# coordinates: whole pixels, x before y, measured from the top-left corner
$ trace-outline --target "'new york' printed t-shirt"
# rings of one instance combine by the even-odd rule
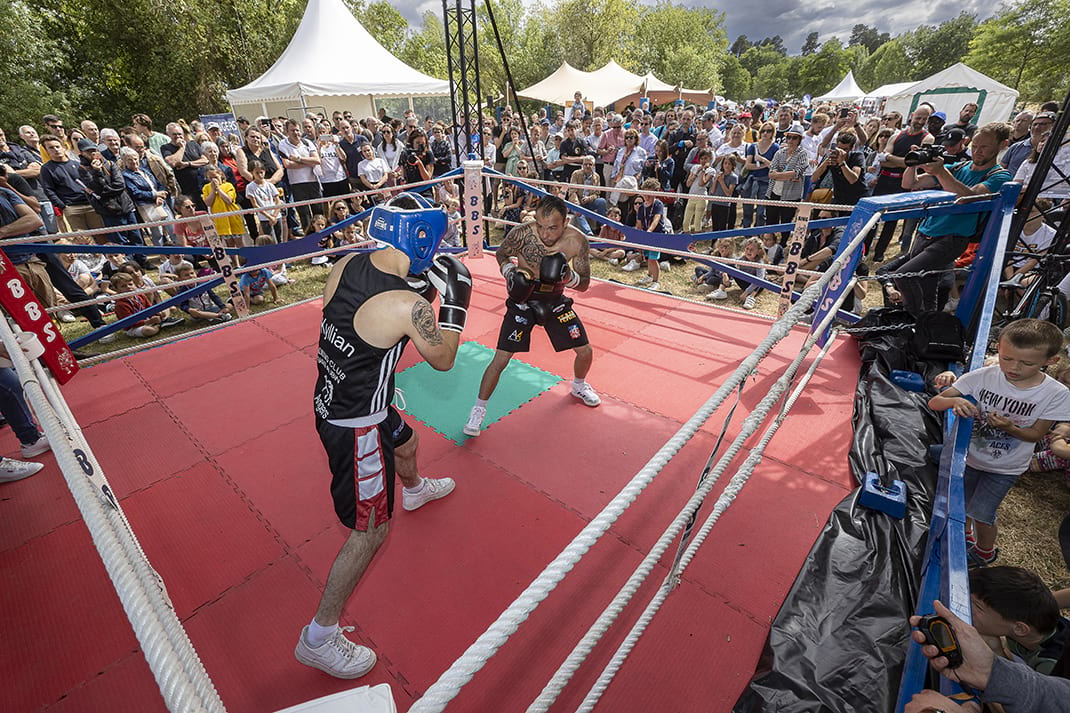
[[[975,418],[967,460],[969,466],[989,472],[1016,476],[1027,470],[1035,444],[1013,437],[1003,430],[987,424],[987,415],[995,414],[1009,418],[1017,427],[1026,428],[1038,420],[1070,421],[1070,391],[1061,383],[1045,374],[1042,382],[1032,388],[1019,388],[1007,380],[998,365],[991,365],[965,374],[955,382],[954,387],[960,393],[975,398],[982,415]]]

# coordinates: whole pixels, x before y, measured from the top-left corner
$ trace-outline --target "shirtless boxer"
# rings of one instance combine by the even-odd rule
[[[585,380],[592,363],[593,353],[584,328],[572,306],[573,300],[563,295],[566,288],[586,292],[590,283],[589,247],[586,237],[568,222],[566,203],[556,196],[542,197],[536,210],[535,222],[513,227],[495,254],[507,286],[506,312],[500,331],[496,352],[482,377],[477,399],[464,430],[467,436],[479,436],[486,411],[486,404],[497,386],[500,376],[515,353],[529,351],[531,330],[536,324],[544,327],[556,352],[572,348],[575,352],[572,394],[592,408],[600,404],[600,397]]]

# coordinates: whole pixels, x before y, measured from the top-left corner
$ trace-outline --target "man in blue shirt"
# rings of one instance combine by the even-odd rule
[[[941,159],[928,164],[906,167],[901,184],[905,190],[939,189],[964,197],[997,192],[1002,184],[1012,180],[1012,175],[997,163],[998,154],[1008,144],[1010,124],[993,122],[979,129],[971,142],[972,161],[946,166]],[[930,216],[921,223],[908,260],[898,268],[900,272],[907,272],[949,269],[977,232],[982,214],[978,213]],[[903,297],[904,307],[915,316],[937,309],[937,288],[939,274],[925,277],[896,279],[895,285]]]

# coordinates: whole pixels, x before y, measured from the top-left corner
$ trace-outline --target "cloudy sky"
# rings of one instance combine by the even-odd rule
[[[847,11],[844,3],[831,0],[749,0],[716,4],[707,0],[683,0],[685,5],[714,7],[725,12],[727,33],[730,42],[742,33],[753,41],[777,34],[782,36],[790,53],[798,53],[807,33],[818,31],[822,42],[834,35],[846,41],[854,24],[865,23],[896,35],[924,24],[938,24],[965,11],[984,19],[995,11],[996,3],[989,0],[960,0],[954,3],[942,3],[931,0],[903,0],[893,6],[885,0],[854,0]],[[389,0],[415,26],[419,26],[424,11],[431,10],[441,16],[442,0]]]

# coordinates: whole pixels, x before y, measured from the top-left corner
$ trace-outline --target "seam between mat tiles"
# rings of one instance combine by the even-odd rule
[[[298,569],[314,584],[318,580],[308,566],[295,550],[291,549],[279,533],[248,497],[244,490],[233,481],[211,453],[200,443],[170,408],[162,397],[154,390],[149,382],[134,368],[135,374],[160,405],[175,425],[195,446],[201,453],[207,463],[217,471],[224,481],[235,493],[277,543],[286,556],[291,557]],[[416,698],[420,697],[410,689],[411,684],[405,676],[393,666],[392,660],[385,656],[380,656],[379,659],[390,676],[396,680],[406,692]],[[233,585],[220,592],[217,596],[193,609],[191,616],[204,607],[219,600],[223,595],[248,581],[262,570],[258,570],[249,574],[239,583]],[[350,622],[355,628],[361,639],[376,649],[380,648],[375,643],[373,639],[364,629],[354,622]],[[257,436],[276,431],[303,417],[299,416]],[[273,566],[274,560],[266,565]]]
[[[832,480],[820,474],[806,469],[802,467],[797,463],[789,462],[773,456],[763,456],[763,460],[767,459],[810,476],[843,490],[845,494],[851,493],[858,486],[852,487],[846,487],[843,483]],[[845,469],[850,470],[850,466],[848,462]]]
[[[302,352],[307,348],[315,345],[299,345],[292,341],[282,334],[261,323],[258,319],[255,319],[250,322],[270,335],[280,340],[293,347],[295,351]]]

